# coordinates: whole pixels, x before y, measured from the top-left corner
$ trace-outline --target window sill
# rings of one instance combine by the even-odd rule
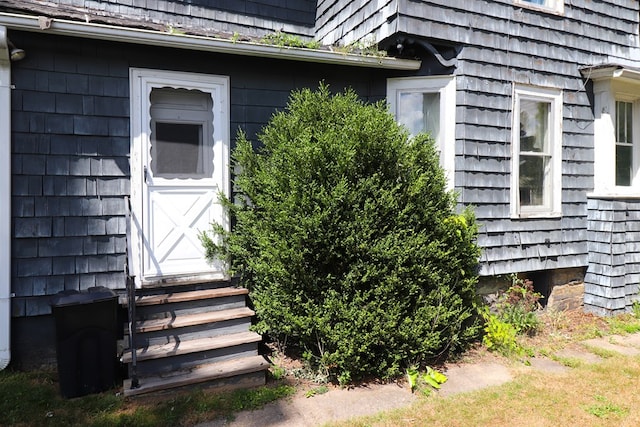
[[[564,16],[564,3],[558,7],[550,7],[542,5],[539,5],[522,0],[515,0],[515,4],[527,9],[559,16]]]
[[[587,198],[590,199],[640,199],[640,189],[635,189],[621,192],[617,191],[613,192],[599,191],[597,192],[587,193]]]
[[[511,219],[546,219],[561,218],[563,213],[559,212],[552,212],[548,211],[542,212],[521,212],[517,214],[511,216]]]

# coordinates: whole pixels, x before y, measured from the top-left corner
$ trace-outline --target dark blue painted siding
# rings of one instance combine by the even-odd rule
[[[82,290],[93,286],[124,287],[123,267],[125,259],[125,227],[123,198],[130,193],[129,150],[129,67],[139,67],[204,73],[230,76],[230,127],[233,140],[238,129],[242,129],[253,139],[275,111],[285,107],[292,89],[317,86],[323,80],[336,92],[352,86],[365,100],[379,100],[385,97],[387,72],[377,70],[191,52],[26,33],[12,32],[12,39],[29,53],[26,59],[13,65],[12,120],[12,163],[13,243],[12,266],[13,316],[20,317],[50,314],[50,296],[64,289]]]

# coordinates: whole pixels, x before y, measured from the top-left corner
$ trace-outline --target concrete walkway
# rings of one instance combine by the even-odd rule
[[[407,406],[416,401],[418,397],[410,392],[407,385],[389,384],[384,385],[374,384],[351,389],[334,389],[324,394],[311,397],[299,396],[269,404],[260,410],[239,412],[233,421],[219,420],[202,424],[198,427],[315,427],[328,422],[375,414],[379,412]],[[510,369],[497,360],[485,360],[477,362],[448,365],[445,370],[448,380],[439,392],[443,397],[503,384],[514,379]],[[586,363],[597,363],[602,359],[597,355],[598,349],[634,356],[640,355],[640,334],[622,336],[616,335],[588,340],[560,351],[555,355],[561,358],[576,359]],[[547,358],[531,358],[531,368],[551,373],[567,371],[571,369],[562,364]]]

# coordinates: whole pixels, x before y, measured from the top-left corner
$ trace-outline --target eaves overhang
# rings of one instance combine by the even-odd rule
[[[579,70],[584,78],[596,82],[606,80],[610,80],[627,81],[633,83],[640,84],[640,69],[625,66],[617,64],[602,64],[599,65],[584,67]]]
[[[167,47],[189,50],[278,59],[339,65],[395,70],[413,71],[420,69],[421,61],[410,59],[402,59],[390,57],[362,55],[323,50],[270,45],[252,42],[230,40],[211,37],[166,32],[160,31],[61,19],[0,12],[0,24],[10,29],[51,34],[147,45]]]

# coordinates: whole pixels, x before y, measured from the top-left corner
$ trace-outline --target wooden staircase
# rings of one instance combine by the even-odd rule
[[[129,396],[181,387],[196,384],[229,388],[251,387],[265,384],[265,372],[269,367],[268,361],[258,353],[258,344],[261,340],[261,336],[249,330],[254,313],[246,304],[248,291],[242,288],[232,287],[229,282],[215,282],[205,284],[183,285],[167,288],[139,289],[135,291],[135,322],[130,322],[135,328],[132,343],[122,356],[122,361],[129,365],[129,379],[124,381],[124,396]],[[135,349],[135,359],[131,349]]]

